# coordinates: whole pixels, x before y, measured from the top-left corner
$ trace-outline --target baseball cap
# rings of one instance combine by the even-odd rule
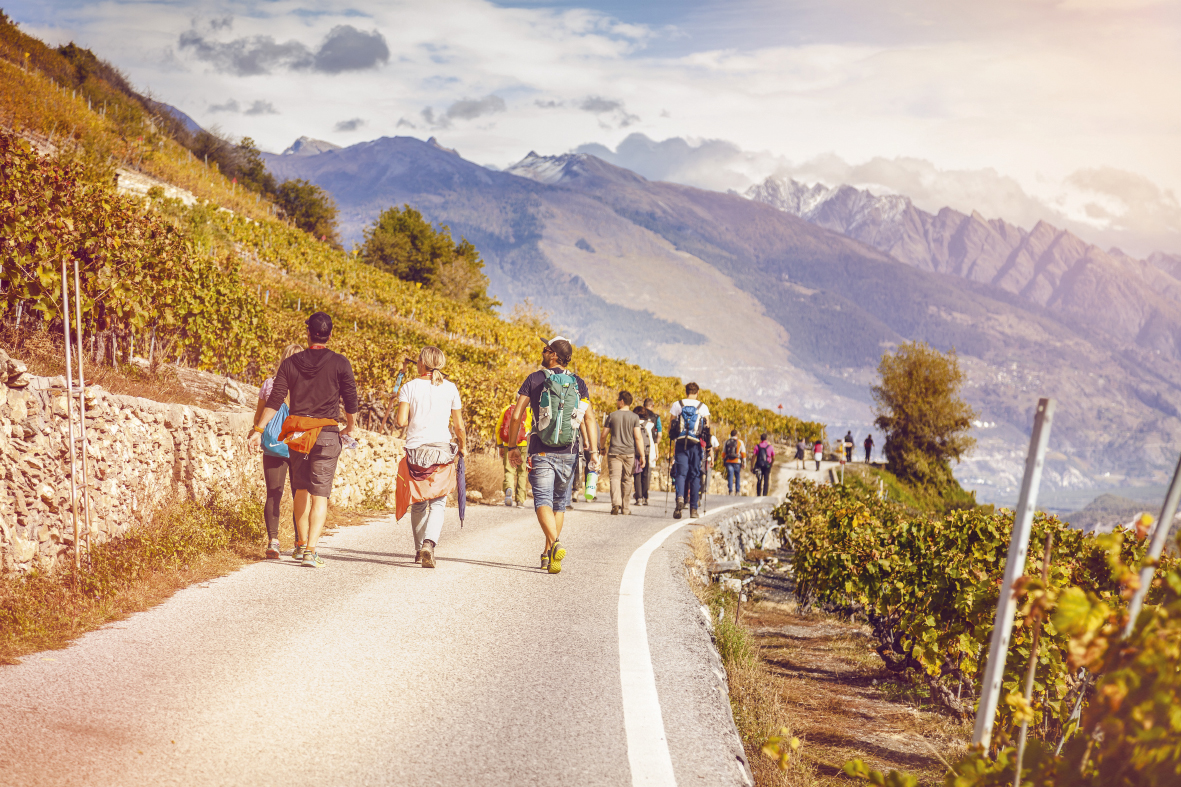
[[[564,341],[569,343],[569,340],[562,336],[556,336],[548,341],[543,338],[538,337],[540,341],[547,347],[549,347],[555,343],[559,341]]]
[[[333,325],[331,317],[326,312],[318,311],[311,315],[305,322],[311,335],[318,337],[328,337],[331,333]]]

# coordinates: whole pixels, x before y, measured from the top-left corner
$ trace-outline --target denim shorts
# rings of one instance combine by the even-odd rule
[[[569,498],[569,489],[573,474],[576,457],[573,453],[560,454],[538,453],[530,456],[530,468],[528,476],[532,491],[535,510],[543,506],[550,507],[556,512],[564,512]]]

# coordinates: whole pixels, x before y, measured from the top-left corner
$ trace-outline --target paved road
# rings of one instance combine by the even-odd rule
[[[6,785],[620,785],[662,782],[629,767],[629,749],[660,738],[659,725],[626,730],[621,676],[621,581],[631,555],[674,520],[658,507],[638,508],[632,517],[609,516],[605,503],[595,503],[569,514],[562,541],[569,551],[561,575],[548,575],[537,568],[543,539],[530,511],[472,506],[463,531],[450,508],[435,571],[415,567],[408,519],[343,529],[321,543],[326,569],[303,569],[288,559],[263,563],[178,593],[163,605],[87,635],[69,649],[31,656],[18,666],[0,667],[0,782]],[[702,614],[682,573],[688,528],[680,528],[652,553],[643,582],[643,615],[672,770],[679,785],[745,784],[725,691]],[[711,510],[735,500],[712,498]],[[635,656],[635,642],[626,641],[622,650]]]

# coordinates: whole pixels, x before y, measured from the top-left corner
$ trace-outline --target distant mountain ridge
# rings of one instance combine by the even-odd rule
[[[904,195],[878,195],[846,185],[826,187],[773,176],[748,189],[745,196],[863,242],[917,268],[948,274],[994,286],[1033,302],[1081,325],[1175,359],[1181,359],[1181,280],[1181,258],[1158,253],[1146,260],[1137,260],[1116,249],[1105,251],[1043,221],[1029,231],[1000,219],[987,219],[976,212],[966,214],[946,207],[934,215],[918,208]]]
[[[1162,483],[1181,443],[1181,367],[1167,341],[1181,321],[1163,265],[1093,254],[1080,266],[1072,238],[1044,226],[1028,233],[974,216],[925,216],[903,197],[877,198],[848,188],[833,196],[807,187],[785,192],[787,211],[761,200],[646,179],[589,154],[528,155],[502,172],[482,167],[431,141],[396,136],[308,156],[266,155],[267,164],[278,178],[304,177],[334,194],[345,240],[359,240],[364,227],[390,205],[408,204],[474,243],[484,257],[493,295],[509,305],[528,297],[553,314],[554,325],[577,342],[743,399],[824,420],[839,434],[851,426],[861,435],[871,425],[869,391],[881,353],[905,340],[925,341],[942,350],[955,348],[968,377],[967,397],[981,412],[978,449],[956,475],[1000,500],[1019,483],[1032,408],[1041,394],[1060,400],[1045,477],[1048,488],[1089,488],[1123,482]],[[1073,301],[1085,296],[1100,300],[1090,310],[1143,307],[1113,322],[1092,319]],[[926,254],[899,260],[917,241]],[[1126,289],[1104,300],[1106,286]],[[979,252],[963,252],[980,235]]]

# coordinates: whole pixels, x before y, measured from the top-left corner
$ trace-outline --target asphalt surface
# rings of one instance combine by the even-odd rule
[[[156,608],[90,633],[67,649],[29,656],[20,665],[0,667],[0,783],[7,785],[626,785],[645,781],[629,767],[620,673],[620,585],[629,557],[673,519],[658,506],[633,508],[632,517],[610,516],[608,503],[581,504],[567,516],[562,541],[569,552],[560,575],[538,569],[543,540],[531,510],[470,505],[464,529],[450,508],[433,571],[414,565],[409,518],[342,529],[320,542],[326,569],[302,569],[288,558],[260,563],[177,594]],[[683,527],[655,550],[647,564],[643,600],[652,668],[677,785],[745,785],[746,780],[720,668],[702,612],[683,575],[690,527]],[[752,498],[710,498],[710,509]]]

